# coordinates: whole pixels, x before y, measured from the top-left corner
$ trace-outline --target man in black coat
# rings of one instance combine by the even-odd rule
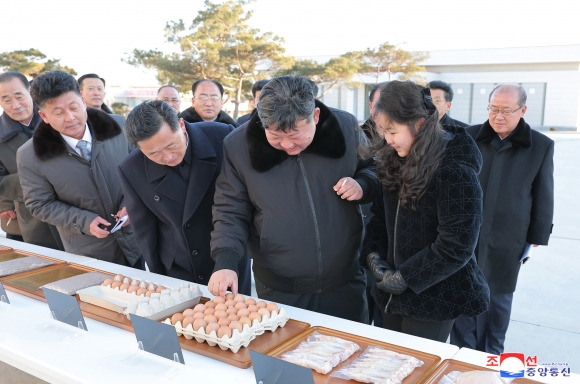
[[[451,118],[448,113],[451,107],[454,94],[451,85],[445,82],[437,80],[429,82],[429,88],[433,103],[437,109],[439,117],[439,122],[443,128],[450,127],[458,127],[465,128],[469,125]]]
[[[488,282],[491,294],[490,309],[477,317],[458,317],[451,334],[451,343],[493,354],[503,353],[506,332],[509,324],[513,297],[520,268],[523,263],[522,257],[528,248],[547,244],[551,233],[554,204],[553,158],[555,142],[532,128],[522,119],[527,109],[525,91],[520,85],[500,84],[491,91],[488,108],[490,118],[485,123],[467,128],[467,132],[474,138],[483,156],[483,167],[479,177],[484,194],[483,220],[476,252],[478,263]]]
[[[230,124],[237,128],[237,124],[226,112],[222,111],[224,89],[221,83],[215,80],[203,79],[193,82],[192,89],[192,106],[181,112],[178,116],[191,123],[206,121],[207,122],[218,122],[226,124]]]
[[[126,206],[143,255],[150,271],[200,284],[207,285],[215,264],[210,255],[210,234],[213,229],[212,210],[216,179],[221,169],[223,153],[223,140],[235,127],[219,123],[200,123],[190,124],[182,120],[168,104],[160,100],[143,102],[133,109],[127,120],[125,131],[128,141],[138,147],[119,166]],[[251,290],[250,260],[247,254],[240,261],[240,292],[249,295]]]

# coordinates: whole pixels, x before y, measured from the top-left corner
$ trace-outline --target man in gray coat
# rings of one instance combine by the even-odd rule
[[[39,113],[43,121],[36,129],[31,139],[17,151],[17,163],[26,206],[34,216],[57,227],[66,251],[128,266],[141,267],[142,259],[129,221],[118,231],[111,233],[109,227],[126,214],[121,185],[116,166],[129,154],[129,146],[120,126],[105,112],[92,108],[87,108],[80,96],[78,83],[71,75],[61,71],[51,71],[37,77],[31,87],[31,96],[40,109]]]
[[[17,171],[16,152],[19,147],[30,139],[35,128],[39,123],[41,119],[29,93],[29,82],[23,74],[18,72],[8,71],[0,75],[0,105],[4,111],[0,117],[0,215],[4,220],[16,223],[20,230],[21,236],[7,233],[7,238],[24,241],[33,244],[56,249],[63,249],[59,246],[60,240],[55,228],[33,217],[24,204],[22,191]]]
[[[500,84],[491,91],[488,107],[489,120],[482,124],[465,129],[475,140],[483,158],[483,166],[479,179],[484,194],[483,211],[483,221],[475,253],[479,265],[487,280],[491,293],[489,310],[475,317],[458,317],[451,334],[451,344],[495,354],[503,353],[505,336],[509,325],[513,295],[525,250],[540,245],[547,245],[551,233],[554,207],[554,190],[553,169],[554,141],[530,127],[523,119],[526,109],[526,92],[520,85]]]

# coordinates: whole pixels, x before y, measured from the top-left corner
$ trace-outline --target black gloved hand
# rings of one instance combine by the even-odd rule
[[[376,282],[380,282],[383,278],[386,272],[392,269],[387,262],[382,259],[377,253],[373,252],[367,255],[367,263],[369,270],[372,274]]]
[[[388,270],[384,275],[383,279],[377,283],[377,287],[383,291],[390,294],[400,294],[404,292],[408,287],[404,280],[399,271]]]

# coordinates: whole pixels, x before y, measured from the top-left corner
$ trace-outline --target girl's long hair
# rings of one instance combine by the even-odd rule
[[[438,113],[431,100],[429,89],[420,86],[410,81],[390,81],[382,87],[380,97],[375,107],[375,112],[384,115],[387,119],[408,126],[414,140],[408,155],[402,159],[397,153],[383,138],[376,140],[373,147],[378,174],[382,185],[390,191],[397,191],[402,206],[415,210],[429,183],[439,167],[444,150],[443,131],[438,122]],[[424,117],[423,123],[416,130],[415,125]],[[376,127],[381,137],[381,127]]]

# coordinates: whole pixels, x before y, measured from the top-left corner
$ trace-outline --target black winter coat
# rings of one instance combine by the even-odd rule
[[[486,278],[492,293],[507,294],[515,291],[520,265],[519,260],[527,244],[547,245],[552,228],[554,205],[553,157],[554,153],[554,141],[532,128],[521,118],[520,122],[512,134],[502,141],[493,130],[488,121],[483,124],[470,127],[465,130],[473,136],[483,156],[483,168],[479,177],[484,194],[483,213],[484,218],[476,251],[478,263]]]
[[[481,156],[474,142],[465,132],[463,128],[458,128],[451,132],[445,132],[446,147],[439,169],[432,178],[415,211],[399,205],[398,193],[384,189],[372,208],[374,215],[370,222],[364,245],[364,255],[374,252],[379,253],[393,269],[399,270],[408,287],[401,295],[391,295],[373,287],[373,295],[385,312],[430,321],[452,320],[460,315],[474,316],[486,310],[489,302],[489,289],[484,277],[475,260],[474,251],[482,219],[482,191],[477,177],[482,163]]]

